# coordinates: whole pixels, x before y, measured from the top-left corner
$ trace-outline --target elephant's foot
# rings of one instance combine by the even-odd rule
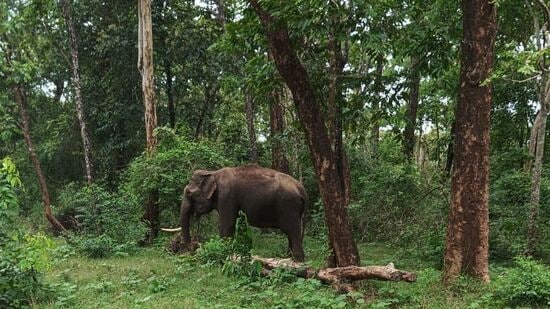
[[[181,254],[192,253],[197,250],[200,246],[200,243],[196,241],[192,241],[187,243],[182,240],[181,235],[179,235],[171,239],[170,243],[168,245],[168,251],[174,254]]]

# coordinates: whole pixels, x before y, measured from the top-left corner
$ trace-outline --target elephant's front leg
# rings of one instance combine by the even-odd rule
[[[231,237],[234,235],[235,231],[236,219],[236,215],[228,211],[221,210],[219,211],[219,215],[218,228],[220,237],[224,238],[227,237]]]
[[[218,225],[219,234],[221,238],[231,237],[234,235],[235,231],[235,224],[231,225],[229,224],[223,223],[220,221]]]

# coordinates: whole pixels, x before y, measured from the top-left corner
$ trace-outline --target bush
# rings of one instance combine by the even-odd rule
[[[115,252],[126,251],[135,246],[139,240],[143,239],[146,229],[145,225],[140,221],[142,206],[137,203],[137,199],[131,195],[120,193],[111,193],[99,185],[95,184],[81,187],[74,183],[67,185],[60,194],[59,201],[63,205],[60,211],[62,217],[69,218],[74,222],[75,229],[70,236],[70,242],[82,253],[90,257],[107,257]]]
[[[156,132],[158,133],[159,143],[157,150],[153,156],[147,156],[145,153],[132,161],[123,178],[121,189],[125,194],[136,197],[138,205],[143,205],[148,194],[153,190],[158,191],[158,204],[161,211],[172,210],[173,216],[172,222],[163,222],[163,225],[172,225],[176,223],[175,217],[179,214],[179,207],[184,187],[195,169],[217,169],[232,163],[223,156],[224,151],[220,144],[207,139],[196,141],[184,136],[176,135],[172,129],[160,128]]]
[[[503,276],[497,278],[494,282],[495,291],[493,296],[493,300],[503,305],[510,306],[520,306],[539,307],[550,306],[550,269],[546,266],[527,258],[520,257],[515,260],[517,266],[508,270]]]
[[[33,303],[46,299],[52,294],[49,287],[44,283],[41,272],[49,267],[50,263],[49,250],[54,244],[51,240],[41,234],[35,236],[23,234],[14,222],[14,216],[17,212],[19,204],[14,191],[21,185],[18,173],[11,159],[5,158],[1,161],[0,170],[0,308],[9,308],[29,306]]]

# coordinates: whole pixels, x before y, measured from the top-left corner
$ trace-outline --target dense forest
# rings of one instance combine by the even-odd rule
[[[550,165],[547,117],[550,111],[550,4],[545,0],[404,0],[342,1],[208,0],[200,1],[168,0],[100,1],[58,0],[0,0],[0,307],[135,308],[485,308],[550,306],[550,175],[544,172]]]

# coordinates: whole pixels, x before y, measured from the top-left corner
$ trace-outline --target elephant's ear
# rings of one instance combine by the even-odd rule
[[[211,199],[211,198],[213,194],[216,190],[217,188],[217,184],[214,176],[212,175],[208,175],[206,176],[205,176],[201,184],[201,188],[207,199]]]

